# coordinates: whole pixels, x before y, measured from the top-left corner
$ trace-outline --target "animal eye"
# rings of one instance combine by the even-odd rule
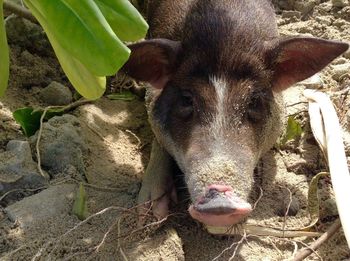
[[[264,97],[258,96],[254,96],[251,100],[248,106],[247,112],[247,116],[248,120],[254,123],[258,123],[262,121],[267,115],[268,111],[268,102],[264,100]]]
[[[178,116],[184,119],[187,119],[192,115],[193,111],[193,98],[192,93],[191,93],[187,91],[184,91],[180,93],[179,98],[177,112]]]
[[[186,91],[181,93],[181,96],[180,100],[181,106],[185,107],[189,107],[191,106],[192,108],[193,104],[193,100],[192,95],[190,92]]]

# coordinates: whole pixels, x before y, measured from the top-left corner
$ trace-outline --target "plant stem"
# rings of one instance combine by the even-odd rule
[[[35,23],[39,23],[38,22],[34,16],[32,15],[30,11],[25,8],[22,7],[7,0],[5,0],[3,4],[4,9],[19,16],[29,20]]]
[[[337,220],[336,220],[334,224],[331,225],[331,226],[324,234],[311,244],[310,245],[308,248],[304,248],[299,251],[294,258],[293,261],[299,261],[303,260],[308,256],[310,255],[316,250],[325,242],[334,235],[336,231],[338,231],[341,227],[341,223],[339,219]]]

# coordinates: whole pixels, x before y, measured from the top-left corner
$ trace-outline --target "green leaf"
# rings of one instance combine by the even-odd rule
[[[319,218],[319,207],[318,188],[318,183],[320,178],[329,175],[329,173],[323,172],[317,174],[317,175],[313,177],[310,183],[308,193],[308,207],[311,220],[311,224],[308,226],[310,227],[314,226],[317,222]]]
[[[29,137],[35,134],[35,132],[39,129],[40,125],[40,121],[41,113],[37,111],[36,113],[32,108],[22,108],[13,112],[13,117],[15,118],[16,122],[20,124],[24,133],[27,137]]]
[[[3,0],[0,0],[0,60],[1,58],[0,67],[0,97],[3,96],[7,88],[9,76],[9,48],[7,42],[5,26],[3,12]]]
[[[113,30],[120,39],[124,41],[135,41],[145,37],[148,29],[148,25],[142,16],[132,4],[127,0],[94,0],[100,9],[109,24]]]
[[[88,214],[87,200],[87,196],[85,190],[85,189],[82,183],[80,183],[79,188],[77,192],[73,206],[72,213],[78,217],[80,219],[78,220],[83,220],[87,218]]]
[[[288,119],[286,134],[285,135],[281,142],[283,145],[288,141],[300,137],[303,132],[302,128],[299,122],[295,120],[293,116],[290,116]]]
[[[95,76],[92,72],[77,59],[73,57],[71,53],[59,44],[57,38],[48,25],[46,18],[40,13],[32,3],[32,1],[24,0],[34,15],[38,20],[41,24],[45,31],[51,43],[59,61],[62,67],[68,78],[77,91],[83,96],[88,99],[94,100],[102,96],[105,90],[106,82],[106,77],[101,77]],[[52,1],[53,3],[57,1]]]
[[[120,40],[115,34],[104,17],[97,5],[93,0],[86,0],[82,1],[72,0],[25,0],[25,2],[44,28],[45,32],[51,34],[59,46],[86,67],[86,69],[96,76],[114,75],[128,59],[130,51]]]
[[[135,100],[136,97],[131,91],[127,90],[122,90],[121,92],[117,94],[117,93],[112,94],[108,95],[107,94],[107,98],[111,99],[112,100],[118,100],[127,101],[131,101]]]
[[[32,108],[26,107],[24,108],[20,108],[13,112],[13,116],[16,121],[21,127],[24,133],[27,137],[29,137],[35,134],[36,132],[40,127],[40,119],[43,113],[43,110],[35,110]],[[47,120],[55,116],[59,116],[63,114],[63,109],[51,109],[47,111],[44,119]]]

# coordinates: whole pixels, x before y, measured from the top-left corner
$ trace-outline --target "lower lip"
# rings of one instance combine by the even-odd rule
[[[236,224],[240,222],[248,215],[251,210],[252,209],[246,209],[248,210],[242,209],[242,211],[241,211],[230,214],[224,214],[218,215],[212,214],[202,213],[198,211],[191,205],[188,210],[190,214],[193,218],[206,225],[211,226],[230,226]]]

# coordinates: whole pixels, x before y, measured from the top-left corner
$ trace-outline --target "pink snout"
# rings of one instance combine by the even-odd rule
[[[233,225],[238,223],[248,216],[252,210],[251,205],[234,194],[232,187],[223,185],[210,185],[207,189],[207,191],[204,196],[200,197],[194,204],[189,207],[189,212],[192,217],[197,220],[207,225],[214,226],[228,226]]]

